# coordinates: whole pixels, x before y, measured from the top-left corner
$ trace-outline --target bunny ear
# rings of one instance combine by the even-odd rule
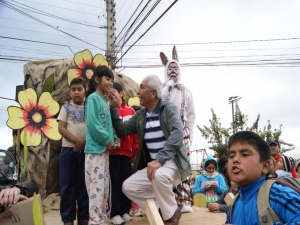
[[[175,61],[179,61],[177,51],[175,44],[172,51],[172,59],[177,60]]]
[[[162,64],[165,66],[167,64],[168,60],[167,56],[162,52],[160,52],[160,56]]]

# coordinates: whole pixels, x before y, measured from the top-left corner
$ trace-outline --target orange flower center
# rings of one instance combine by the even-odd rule
[[[86,76],[88,79],[92,79],[91,78],[93,74],[94,73],[92,69],[88,69],[87,71],[86,69]]]
[[[36,123],[40,123],[42,120],[42,116],[39,112],[35,112],[32,116],[32,120]]]

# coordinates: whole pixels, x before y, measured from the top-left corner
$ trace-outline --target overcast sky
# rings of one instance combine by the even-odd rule
[[[239,101],[241,111],[248,116],[248,125],[252,124],[259,112],[261,116],[260,127],[266,126],[269,119],[273,128],[278,128],[282,124],[282,139],[286,142],[293,143],[300,152],[300,124],[299,115],[300,89],[299,62],[300,38],[300,1],[288,1],[264,0],[242,1],[182,0],[176,3],[164,16],[137,44],[150,46],[134,46],[117,65],[120,66],[161,65],[157,68],[126,68],[122,72],[139,83],[146,74],[158,74],[163,81],[164,70],[159,58],[159,52],[163,51],[171,59],[172,45],[153,45],[157,44],[178,44],[179,62],[184,63],[212,63],[204,66],[182,68],[182,83],[192,90],[196,108],[196,124],[200,126],[209,125],[212,107],[224,126],[229,127],[232,117],[231,105],[227,103],[230,96],[239,96],[243,98]],[[39,23],[0,4],[0,36],[19,38],[69,45],[74,52],[90,49],[94,54],[98,53],[105,54],[102,50],[98,49]],[[18,2],[37,9],[65,18],[74,20],[91,25],[105,26],[104,0],[66,0],[62,1],[54,0],[47,2],[39,0],[22,0],[14,1],[7,1],[19,7],[27,7],[18,4]],[[36,59],[42,59],[72,57],[72,52],[66,47],[26,42],[0,38],[0,57],[15,56]],[[105,30],[93,27],[67,22],[44,16],[22,9],[23,11],[60,29],[104,49],[106,41]],[[15,98],[15,86],[23,83],[23,63],[0,60],[0,80],[1,86],[0,97]],[[117,0],[116,5],[116,34],[118,34],[126,23],[140,1],[136,0]],[[6,125],[7,116],[6,107],[17,104],[12,101],[0,99],[0,148],[6,148],[12,144],[11,131]],[[131,46],[173,1],[169,0],[163,0],[127,43]],[[209,148],[207,141],[201,137],[200,133],[196,127],[192,149]],[[260,63],[260,66],[239,65],[245,61],[249,61],[254,64]],[[129,46],[125,46],[122,52],[124,53]],[[230,62],[237,65],[223,65]],[[252,40],[270,40],[268,41],[250,41]],[[287,60],[293,64],[285,64]],[[275,61],[277,64],[269,65]],[[275,41],[271,39],[282,39]],[[143,1],[142,6],[147,2]]]

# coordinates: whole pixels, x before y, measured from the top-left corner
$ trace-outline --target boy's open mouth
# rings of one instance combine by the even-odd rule
[[[232,172],[236,174],[237,173],[241,172],[241,171],[238,167],[234,166],[232,168]]]

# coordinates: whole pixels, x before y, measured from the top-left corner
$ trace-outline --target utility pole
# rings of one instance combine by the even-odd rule
[[[231,103],[232,105],[232,120],[233,120],[232,124],[233,130],[233,135],[235,132],[234,117],[234,102],[238,102],[242,97],[236,96],[233,97],[232,95],[231,98],[230,96],[228,100],[230,105]]]
[[[106,1],[107,21],[107,27],[106,25],[107,31],[107,36],[106,53],[105,55],[108,62],[112,69],[113,71],[115,68],[115,60],[116,58],[114,50],[115,48],[115,27],[114,27],[116,20],[115,21],[115,16],[116,12],[115,9],[116,3],[115,5],[114,0],[103,0]]]

